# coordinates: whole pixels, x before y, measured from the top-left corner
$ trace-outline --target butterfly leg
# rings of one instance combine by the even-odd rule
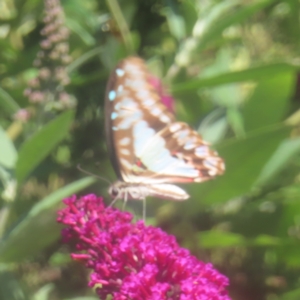
[[[128,193],[129,192],[125,191],[124,200],[122,209],[125,210],[125,207],[127,203],[128,197]]]
[[[114,198],[108,207],[111,207],[115,204],[118,199],[120,199],[121,192],[122,191],[118,190],[118,193]]]
[[[143,201],[143,220],[145,223],[146,217],[146,197],[144,197],[142,201]]]
[[[108,207],[112,207],[116,202],[118,199],[118,197],[115,197],[112,201],[108,206]]]

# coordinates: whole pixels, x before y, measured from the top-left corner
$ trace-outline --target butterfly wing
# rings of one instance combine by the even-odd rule
[[[105,105],[107,141],[113,165],[119,179],[129,183],[140,183],[151,184],[171,182],[197,182],[204,181],[223,173],[224,169],[223,160],[205,143],[197,132],[184,123],[175,121],[174,115],[166,108],[157,92],[150,83],[150,75],[142,59],[135,57],[130,57],[120,62],[112,73],[107,86]]]
[[[151,137],[149,133],[149,139],[142,145],[136,145],[135,152],[143,165],[143,170],[140,170],[139,175],[146,178],[148,182],[154,181],[155,182],[200,182],[208,180],[223,173],[225,168],[223,161],[216,152],[209,148],[209,144],[202,140],[201,136],[189,126],[185,123],[181,122],[175,122],[169,125]],[[151,132],[151,128],[146,128],[149,125],[141,122],[135,125],[134,130],[138,127],[144,127],[143,132],[147,131]]]
[[[111,160],[116,173],[119,178],[125,181],[130,182],[133,177],[134,170],[139,162],[134,150],[140,142],[142,137],[137,138],[132,134],[136,124],[143,120],[147,120],[155,133],[163,129],[167,123],[171,123],[175,121],[173,114],[161,103],[160,98],[153,86],[149,82],[149,75],[143,60],[137,57],[129,57],[118,64],[111,74],[106,88],[105,109],[105,117],[106,139]]]

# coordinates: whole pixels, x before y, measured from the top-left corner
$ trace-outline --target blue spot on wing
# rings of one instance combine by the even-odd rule
[[[113,120],[117,118],[118,116],[119,115],[115,112],[114,111],[111,115],[111,119]]]
[[[113,101],[116,97],[116,92],[113,90],[109,92],[108,97],[110,101]]]
[[[125,73],[126,72],[122,69],[116,69],[116,72],[119,77],[122,77]]]

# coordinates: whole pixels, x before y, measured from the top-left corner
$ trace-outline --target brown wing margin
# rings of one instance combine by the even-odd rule
[[[109,92],[115,89],[117,78],[115,71],[119,66],[120,68],[121,63],[119,63],[113,70],[110,75],[108,82],[106,86],[105,97],[104,109],[105,129],[106,144],[111,163],[112,163],[113,167],[118,178],[121,179],[121,175],[119,169],[119,167],[116,160],[116,152],[114,140],[113,141],[112,122],[110,117],[112,110],[112,103],[110,103],[108,96]]]
[[[182,160],[188,165],[194,167],[198,172],[198,176],[191,178],[191,181],[202,182],[223,174],[225,168],[223,159],[219,156],[217,152],[210,148],[209,143],[205,142],[200,135],[187,124],[182,122],[177,122],[170,125],[163,131],[161,135],[167,142],[166,147],[170,152],[172,156]],[[178,181],[176,180],[173,182],[183,182],[178,177]]]

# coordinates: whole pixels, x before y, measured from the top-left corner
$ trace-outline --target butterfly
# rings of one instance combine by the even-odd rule
[[[186,200],[190,195],[173,183],[203,182],[223,173],[225,168],[223,161],[214,150],[210,149],[208,143],[203,140],[199,134],[184,122],[177,122],[173,114],[162,102],[159,93],[151,83],[151,76],[144,61],[138,57],[128,57],[120,62],[112,72],[107,85],[105,101],[105,124],[108,149],[113,166],[119,180],[112,184],[109,189],[110,196],[115,199],[125,199],[144,200],[148,196],[152,196],[165,199],[176,200]]]

